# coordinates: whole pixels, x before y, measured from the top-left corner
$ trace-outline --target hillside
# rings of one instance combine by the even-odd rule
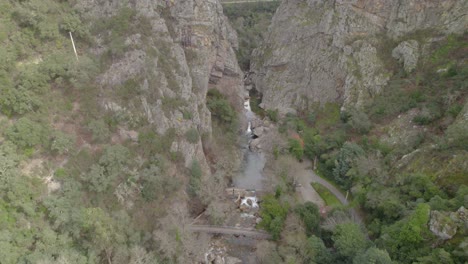
[[[255,93],[261,98],[257,109],[276,124],[287,144],[273,146],[277,153],[289,152],[299,160],[306,158],[315,162],[319,174],[342,189],[352,197],[351,207],[360,210],[365,219],[364,225],[354,221],[347,211],[336,207],[322,223],[321,229],[315,231],[306,239],[314,241],[317,251],[311,261],[319,263],[391,263],[390,259],[399,263],[463,263],[467,262],[466,248],[467,242],[466,215],[468,188],[468,125],[467,112],[468,72],[467,5],[465,1],[325,1],[283,1],[276,12],[264,43],[253,52],[250,70]],[[296,250],[281,251],[280,256],[301,263],[303,254],[300,241],[293,246]],[[298,239],[300,231],[284,231],[278,250],[294,236]],[[274,262],[273,256],[264,263]]]
[[[185,263],[194,256],[202,258],[209,240],[196,244],[194,235],[184,228],[192,214],[211,203],[200,197],[216,197],[215,187],[223,190],[226,178],[219,178],[219,185],[210,184],[211,189],[203,188],[215,172],[219,173],[240,162],[235,144],[238,125],[234,108],[242,105],[242,77],[232,48],[237,46],[236,34],[230,27],[218,2],[168,1],[72,1],[36,0],[18,1],[0,0],[0,56],[3,60],[0,69],[0,235],[0,263],[149,263],[172,262]],[[212,119],[206,96],[208,89],[218,89],[224,95],[216,102],[223,107],[223,117]],[[77,46],[77,59],[71,45],[70,32]]]

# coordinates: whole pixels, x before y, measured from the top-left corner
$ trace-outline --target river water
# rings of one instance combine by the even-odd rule
[[[263,173],[262,174],[266,162],[265,157],[263,153],[250,150],[249,145],[250,141],[253,139],[252,126],[252,122],[257,118],[254,112],[251,111],[250,102],[248,98],[244,103],[244,112],[247,119],[248,125],[246,132],[244,136],[246,139],[247,144],[244,150],[244,159],[243,166],[238,174],[234,177],[233,182],[235,187],[245,189],[254,189],[258,190],[262,189]]]

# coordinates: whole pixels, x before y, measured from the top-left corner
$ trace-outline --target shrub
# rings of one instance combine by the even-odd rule
[[[207,106],[211,112],[212,116],[216,118],[220,123],[230,125],[234,124],[237,120],[237,116],[236,113],[231,105],[219,91],[214,89],[209,89],[207,96]]]
[[[430,117],[426,115],[421,115],[423,114],[415,116],[412,120],[413,122],[419,125],[426,125],[430,123],[432,122],[430,121],[432,121]]]
[[[197,160],[193,160],[191,167],[191,172],[190,170],[191,175],[189,183],[188,190],[190,195],[194,196],[198,195],[200,191],[201,183],[202,171],[199,163]]]
[[[314,232],[316,235],[319,230],[320,218],[319,208],[314,204],[310,202],[307,202],[303,204],[296,207],[295,211],[300,217],[304,224],[306,228],[306,234],[309,236],[313,234]]]
[[[337,250],[338,254],[350,260],[360,253],[364,252],[366,248],[367,244],[366,238],[363,233],[359,227],[356,223],[345,223],[337,225],[332,238],[334,242],[334,246]]]
[[[199,139],[199,135],[198,131],[194,128],[190,128],[185,134],[186,137],[189,142],[193,144],[197,143]]]
[[[287,203],[281,202],[278,199],[271,195],[266,195],[263,200],[261,209],[260,213],[262,220],[259,225],[262,228],[266,230],[272,234],[274,240],[279,240],[283,225],[287,215],[289,206]]]
[[[290,140],[289,138],[289,150],[292,155],[298,160],[302,160],[302,158],[304,154],[304,149],[302,143],[300,139],[291,138]]]
[[[9,140],[10,140],[14,143],[21,148],[28,148],[36,146],[45,143],[47,138],[47,132],[46,128],[42,125],[25,117],[18,119],[18,121],[13,125],[6,130],[5,134]]]
[[[88,124],[88,128],[91,132],[93,141],[101,143],[107,141],[110,136],[110,131],[107,125],[104,121],[100,120],[93,120]]]
[[[465,123],[467,122],[458,122],[451,125],[447,128],[446,135],[447,143],[449,147],[459,148],[463,149],[468,150],[468,124]]]
[[[72,148],[75,141],[75,138],[60,131],[56,131],[53,140],[52,138],[51,149],[52,151],[56,151],[59,154],[63,154],[68,152]]]
[[[266,112],[268,117],[272,122],[277,123],[279,119],[279,113],[277,109],[273,110],[269,109]]]
[[[340,150],[336,158],[335,162],[335,166],[333,170],[333,174],[335,181],[343,187],[347,189],[351,183],[351,180],[348,174],[348,172],[351,168],[354,162],[359,156],[363,156],[365,153],[363,149],[358,145],[354,143],[346,142]]]
[[[447,111],[453,118],[456,118],[463,108],[464,107],[460,104],[455,104],[451,106],[450,107]]]
[[[353,129],[362,134],[366,134],[370,129],[372,125],[372,124],[368,117],[364,112],[358,110],[354,110],[349,113],[351,114],[349,122],[350,125]]]

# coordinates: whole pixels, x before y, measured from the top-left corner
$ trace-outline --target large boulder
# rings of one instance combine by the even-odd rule
[[[447,213],[438,211],[432,211],[430,215],[430,219],[429,226],[431,232],[441,239],[445,240],[450,239],[456,234],[457,230],[457,224],[451,219]]]

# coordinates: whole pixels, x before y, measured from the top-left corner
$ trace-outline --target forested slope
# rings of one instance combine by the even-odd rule
[[[226,179],[219,175],[214,181],[211,173],[225,170],[238,159],[231,144],[237,131],[237,114],[232,105],[241,105],[241,75],[235,59],[236,34],[231,29],[222,13],[221,5],[215,1],[205,2],[195,7],[193,1],[71,1],[37,0],[16,1],[0,0],[0,263],[187,263],[188,259],[201,258],[209,239],[198,241],[185,227],[190,221],[190,209],[205,208],[224,186]],[[230,120],[213,119],[205,101],[208,88],[221,90],[218,103]],[[78,60],[74,54],[70,37],[71,31],[78,51]],[[213,164],[213,152],[222,153]],[[216,139],[223,134],[223,144]]]
[[[468,146],[467,91],[468,80],[466,18],[467,9],[465,1],[447,1],[435,3],[412,1],[405,2],[393,1],[283,1],[276,13],[264,43],[254,53],[251,65],[252,77],[257,90],[263,97],[257,109],[278,125],[278,130],[289,141],[287,145],[274,145],[272,154],[276,160],[287,150],[300,161],[304,156],[317,164],[319,174],[350,194],[351,206],[361,211],[365,225],[355,224],[347,209],[336,207],[322,221],[320,227],[308,232],[306,238],[287,221],[293,216],[278,211],[272,212],[284,220],[278,226],[272,222],[270,231],[282,230],[279,243],[268,248],[264,263],[280,263],[279,259],[291,259],[300,263],[392,263],[466,263],[467,251]],[[313,217],[305,213],[302,219],[306,226],[317,222]]]

